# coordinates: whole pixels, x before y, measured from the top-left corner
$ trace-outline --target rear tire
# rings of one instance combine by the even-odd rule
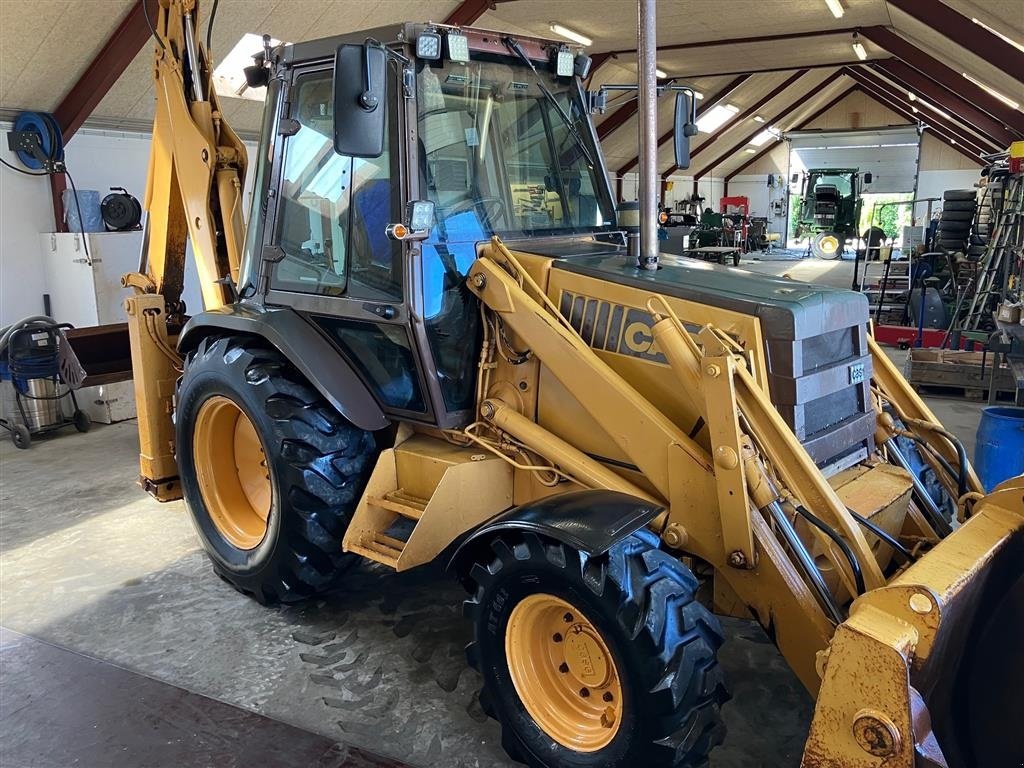
[[[643,530],[615,545],[604,556],[588,557],[566,545],[532,533],[504,532],[491,541],[492,556],[484,556],[473,565],[466,582],[473,596],[465,603],[466,615],[474,621],[474,640],[467,649],[469,663],[485,677],[481,700],[484,711],[502,724],[502,745],[512,758],[536,768],[696,768],[706,766],[708,753],[725,738],[720,706],[729,698],[715,654],[723,639],[718,621],[694,597],[699,583],[679,561],[657,549],[657,537]],[[523,648],[516,622],[537,598],[570,604],[565,614],[555,611],[555,625],[563,617],[567,628],[554,627],[566,634],[535,633],[542,645],[531,644],[526,669],[535,668],[536,685],[524,684],[516,648]],[[597,700],[606,701],[613,725],[586,719],[574,729],[572,718],[552,722],[545,706],[565,714],[560,701],[569,700],[569,713],[579,703]],[[567,640],[578,636],[575,622],[583,623],[607,656],[617,686],[595,687],[586,678],[605,667],[604,654],[594,663],[593,643],[585,655]],[[563,733],[579,734],[569,739],[557,734],[559,723]],[[524,701],[524,695],[538,715],[536,719]],[[558,653],[564,653],[565,662],[557,667]],[[610,729],[602,739],[601,727]]]
[[[337,413],[282,355],[261,340],[242,336],[202,340],[197,350],[188,356],[179,388],[175,413],[177,457],[184,496],[203,544],[216,572],[240,591],[265,604],[299,601],[332,588],[354,556],[343,553],[340,545],[377,454],[372,435],[353,426]],[[243,542],[223,523],[224,505],[211,495],[219,490],[239,481],[221,466],[196,466],[211,454],[209,442],[223,433],[223,423],[212,422],[215,432],[203,432],[201,409],[215,406],[248,419],[254,429],[270,486],[269,512],[265,508],[265,533]]]

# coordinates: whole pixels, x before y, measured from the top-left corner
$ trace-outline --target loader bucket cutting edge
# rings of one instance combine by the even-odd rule
[[[818,668],[823,665],[822,682],[801,766],[805,768],[971,768],[1024,765],[1024,739],[1019,729],[1024,720],[1024,563],[1024,475],[1007,481],[978,503],[970,520],[885,586],[862,595],[851,607],[849,618],[839,626]]]

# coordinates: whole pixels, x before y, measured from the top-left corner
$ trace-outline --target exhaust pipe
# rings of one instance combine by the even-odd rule
[[[656,0],[638,0],[638,63],[639,75],[638,108],[640,195],[640,249],[639,266],[643,269],[653,271],[658,268],[657,209],[658,201],[657,146],[656,141],[657,131],[656,20]]]

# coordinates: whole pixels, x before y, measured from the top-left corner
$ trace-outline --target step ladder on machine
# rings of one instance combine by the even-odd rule
[[[400,435],[395,447],[382,452],[343,540],[343,551],[356,553],[398,571],[403,571],[431,560],[459,535],[513,505],[513,469],[510,464],[482,448],[457,446],[442,439],[422,434],[411,434],[411,430]]]
[[[976,288],[963,324],[964,329],[975,331],[1005,295],[1007,271],[1011,266],[1015,257],[1020,253],[1024,239],[1024,187],[1021,176],[1009,176],[1004,183],[1004,200],[993,234],[978,270]]]

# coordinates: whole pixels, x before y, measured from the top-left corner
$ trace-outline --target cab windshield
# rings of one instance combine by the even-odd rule
[[[467,62],[418,62],[418,111],[421,196],[435,202],[439,224],[469,214],[483,235],[496,233],[508,236],[590,232],[614,224],[612,203],[597,160],[598,151],[593,142],[574,79],[556,77],[548,68],[539,66],[537,76],[525,64],[511,58],[483,57]],[[536,80],[541,77],[558,106],[550,100]]]
[[[834,186],[839,197],[846,197],[852,194],[852,173],[822,173],[818,174],[812,173],[809,178],[808,189],[815,190],[819,187]]]

